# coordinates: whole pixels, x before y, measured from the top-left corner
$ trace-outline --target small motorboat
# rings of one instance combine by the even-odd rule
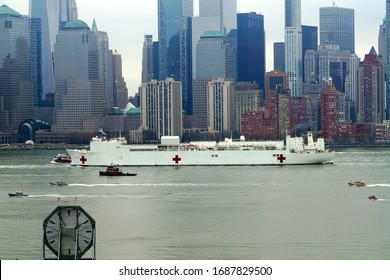
[[[366,183],[360,180],[358,181],[352,181],[348,182],[349,187],[350,186],[363,187],[367,186]]]
[[[138,174],[134,173],[130,173],[122,172],[119,167],[120,166],[114,165],[110,165],[109,167],[108,165],[106,171],[100,171],[99,174],[101,176],[135,176]]]
[[[372,200],[378,200],[378,199],[375,195],[371,195],[367,197],[369,198],[367,199]]]
[[[65,154],[57,154],[53,159],[54,162],[57,163],[71,163],[72,160],[71,159],[69,155]]]
[[[50,182],[50,185],[53,186],[66,186],[68,185],[64,182],[62,181],[59,181],[55,182]]]
[[[7,194],[11,197],[25,197],[29,195],[27,194],[26,194],[20,191],[18,191],[14,193],[9,193]]]

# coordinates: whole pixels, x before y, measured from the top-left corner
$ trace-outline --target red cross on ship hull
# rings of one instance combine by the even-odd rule
[[[175,157],[171,159],[176,163],[174,164],[179,164],[179,163],[182,159],[178,156],[180,155],[175,155]]]
[[[87,162],[87,158],[84,157],[84,155],[80,158],[80,160],[84,166],[85,162]]]
[[[283,164],[286,159],[286,158],[283,154],[279,154],[277,157],[277,161],[278,160],[280,164]]]

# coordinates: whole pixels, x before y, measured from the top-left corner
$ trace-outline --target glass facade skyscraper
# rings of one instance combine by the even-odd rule
[[[390,69],[390,49],[389,51],[390,45],[390,32],[388,31],[387,32],[387,58],[386,73],[387,71],[386,80],[386,85],[387,83],[386,90],[386,119],[389,120],[390,118]],[[385,17],[386,25],[386,29],[390,30],[390,0],[386,0],[386,19]]]
[[[340,50],[344,51],[345,50],[355,53],[355,41],[354,14],[354,10],[352,9],[333,6],[334,7],[328,7],[320,8],[320,44],[324,45],[332,43],[340,46]]]
[[[219,31],[221,31],[227,35],[232,29],[236,29],[237,25],[237,0],[199,0],[199,17],[216,17],[219,23]]]
[[[301,1],[299,0],[285,0],[285,27],[296,27],[301,26]]]
[[[158,0],[158,29],[159,51],[159,79],[163,80],[169,77],[182,82],[183,98],[183,109],[188,114],[192,114],[192,80],[191,29],[191,19],[193,16],[193,0]]]
[[[55,42],[57,33],[68,21],[77,19],[77,8],[75,0],[30,0],[30,6],[29,8],[32,25],[31,32],[36,41],[35,47],[36,49],[31,51],[37,55],[32,58],[32,64],[36,63],[40,66],[33,72],[36,76],[31,79],[43,84],[35,84],[36,91],[38,90],[42,91],[36,94],[45,100],[50,95],[54,94],[55,90],[54,77],[54,66],[53,55]]]
[[[237,15],[237,69],[238,67],[237,76],[238,82],[256,82],[262,91],[264,91],[265,67],[266,69],[265,61],[266,47],[265,40],[264,19],[264,15],[253,13],[241,13]]]
[[[314,51],[318,50],[318,30],[317,26],[310,26],[302,25],[302,56],[303,66],[302,70],[303,74],[303,77],[305,77],[305,52],[308,50],[314,50]]]
[[[229,80],[233,80],[233,75],[232,52],[230,45],[226,41],[226,36],[222,32],[214,31],[209,31],[204,33],[198,43],[197,52],[197,78],[204,78],[210,80],[214,79],[223,78]]]
[[[33,116],[33,86],[29,78],[29,31],[28,20],[14,10],[3,4],[0,8],[0,36],[1,40],[0,47],[0,134],[4,133],[12,135],[16,134],[22,121]]]
[[[237,0],[199,0],[199,16],[193,18],[192,43],[193,69],[193,78],[197,77],[196,69],[197,57],[196,59],[197,51],[197,46],[201,36],[207,31],[216,31],[221,32],[230,39],[233,37],[228,35],[232,32],[230,31],[237,29]]]

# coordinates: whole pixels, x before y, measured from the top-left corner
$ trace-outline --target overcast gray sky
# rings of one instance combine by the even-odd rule
[[[143,38],[145,34],[152,34],[157,41],[157,0],[112,0],[108,1],[86,0],[77,0],[79,19],[85,21],[90,27],[95,17],[99,31],[106,31],[110,39],[110,48],[122,54],[123,64],[123,71],[130,95],[134,95],[137,90],[141,80],[141,61]],[[351,8],[355,10],[355,30],[356,52],[362,59],[373,45],[377,50],[379,26],[385,16],[385,0],[302,0],[302,24],[319,26],[319,8],[332,6],[334,1],[338,7]],[[264,15],[267,45],[267,72],[273,69],[273,41],[284,41],[284,0],[238,0],[238,12],[256,12]],[[0,5],[4,4],[24,15],[28,15],[29,0],[0,0]],[[197,13],[197,3],[194,11]]]

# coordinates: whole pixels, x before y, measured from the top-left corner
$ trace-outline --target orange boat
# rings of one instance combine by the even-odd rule
[[[364,182],[360,180],[358,181],[352,181],[348,182],[349,187],[350,186],[352,186],[363,187],[368,185]]]

